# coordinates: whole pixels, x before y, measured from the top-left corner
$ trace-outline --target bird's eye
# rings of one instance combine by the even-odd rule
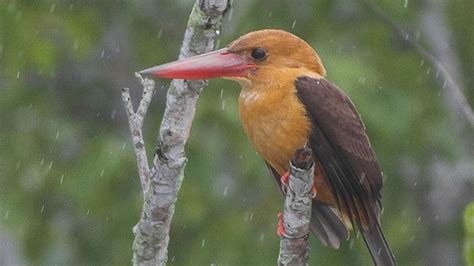
[[[266,50],[262,48],[254,48],[251,53],[251,57],[254,59],[259,60],[261,60],[265,58],[267,53],[266,54]]]

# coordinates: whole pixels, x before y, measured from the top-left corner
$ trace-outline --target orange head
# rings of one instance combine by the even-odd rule
[[[325,70],[317,53],[305,41],[290,33],[282,30],[276,30],[268,29],[249,33],[232,42],[224,48],[219,50],[177,61],[140,71],[141,74],[150,74],[154,76],[166,78],[195,79],[206,79],[220,77],[236,80],[244,86],[253,85],[260,82],[266,82],[269,76],[283,76],[289,73],[311,73],[318,76],[325,76]]]

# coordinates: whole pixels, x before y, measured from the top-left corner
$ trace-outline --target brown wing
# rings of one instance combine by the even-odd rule
[[[304,76],[297,79],[295,85],[299,99],[305,106],[308,116],[312,122],[312,131],[310,137],[310,144],[314,155],[321,165],[324,173],[341,212],[360,228],[375,262],[392,265],[395,261],[381,230],[379,222],[381,191],[383,180],[379,165],[359,115],[349,98],[337,87],[325,79],[317,79]]]

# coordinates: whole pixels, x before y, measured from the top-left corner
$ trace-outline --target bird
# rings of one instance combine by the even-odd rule
[[[348,240],[351,232],[357,227],[364,239],[375,265],[396,265],[396,261],[382,230],[380,219],[382,207],[381,200],[381,190],[383,186],[383,178],[379,162],[366,132],[365,126],[354,104],[342,90],[326,78],[326,70],[318,54],[306,41],[287,31],[276,29],[265,29],[247,33],[218,50],[142,70],[139,74],[171,79],[202,79],[223,78],[238,82],[241,87],[239,98],[239,113],[243,128],[257,152],[265,161],[281,190],[289,169],[289,163],[296,150],[302,147],[307,147],[311,150],[315,163],[314,183],[316,194],[312,201],[312,213],[310,223],[310,231],[325,245],[338,250],[342,240]]]

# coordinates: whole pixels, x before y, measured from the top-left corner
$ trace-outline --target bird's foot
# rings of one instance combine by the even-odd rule
[[[289,172],[287,171],[280,179],[282,190],[285,194],[287,193],[289,178]],[[317,194],[316,180],[316,176],[315,176],[311,190],[310,195],[311,198],[315,198]]]
[[[282,191],[283,191],[285,195],[286,193],[288,188],[289,176],[289,171],[287,171],[280,179]]]
[[[278,214],[278,224],[277,233],[280,237],[284,237],[286,235],[285,226],[284,228],[283,213],[281,212],[279,213]]]

